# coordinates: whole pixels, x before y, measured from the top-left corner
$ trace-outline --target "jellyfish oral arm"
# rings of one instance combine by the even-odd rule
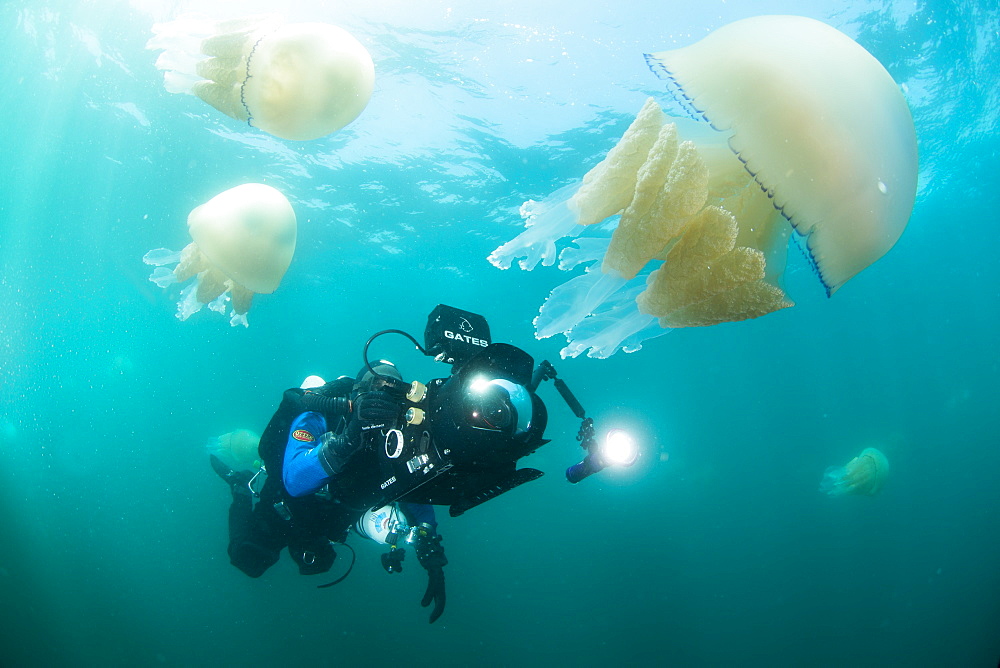
[[[521,214],[526,220],[527,230],[511,241],[496,249],[487,259],[500,269],[509,268],[513,260],[522,257],[526,258],[519,263],[523,270],[532,270],[540,260],[545,267],[555,262],[555,242],[565,236],[578,234],[581,226],[593,225],[619,213],[629,205],[632,199],[638,172],[642,167],[663,123],[663,112],[653,99],[649,98],[617,144],[608,152],[604,159],[585,174],[582,179],[556,191],[539,203],[530,200],[521,207]]]
[[[646,277],[640,276],[630,281],[603,304],[600,310],[587,316],[566,333],[568,343],[560,352],[561,358],[576,357],[585,352],[590,358],[605,359],[620,350],[629,353],[640,351],[643,342],[668,333],[673,330],[661,326],[656,317],[639,311],[635,298],[646,288]]]
[[[842,466],[830,466],[824,472],[820,486],[820,491],[832,496],[840,496],[849,493],[848,489],[849,485],[846,480],[846,468]]]
[[[168,268],[166,265],[175,265],[180,261],[181,253],[177,251],[173,251],[163,248],[152,250],[146,253],[143,258],[144,263],[155,266],[156,267],[149,278],[149,280],[161,288],[165,288],[170,285],[178,282],[176,275],[172,268]]]
[[[626,283],[625,279],[612,273],[604,273],[597,267],[591,266],[585,273],[555,288],[542,306],[539,314],[535,319],[536,337],[540,339],[547,338],[553,335],[570,331],[574,326],[590,314]]]
[[[150,265],[157,266],[157,267],[169,264],[177,264],[180,260],[181,252],[177,251],[172,251],[165,248],[149,250],[143,257],[143,263]]]
[[[531,271],[540,261],[543,266],[551,266],[556,260],[556,242],[567,236],[575,236],[578,232],[578,214],[570,207],[569,199],[581,188],[578,180],[558,190],[540,202],[529,200],[521,206],[520,213],[525,220],[526,230],[513,239],[494,250],[487,258],[490,263],[501,269],[508,269],[515,259],[522,258],[518,264],[522,270]]]

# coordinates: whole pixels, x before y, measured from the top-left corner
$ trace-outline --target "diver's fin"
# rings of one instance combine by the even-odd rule
[[[211,453],[210,458],[210,463],[214,471],[225,481],[229,483],[234,471],[225,464],[215,455]]]
[[[215,455],[211,453],[210,458],[210,464],[217,475],[230,486],[234,494],[241,493],[251,493],[248,486],[251,476],[248,472],[231,470],[224,462]]]
[[[530,468],[517,469],[507,476],[495,483],[450,506],[449,513],[452,517],[460,516],[470,509],[520,485],[537,479],[543,475],[542,471]]]

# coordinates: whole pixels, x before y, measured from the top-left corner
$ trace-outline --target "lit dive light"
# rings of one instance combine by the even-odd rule
[[[638,457],[638,447],[632,436],[627,432],[621,429],[612,429],[607,434],[601,448],[601,455],[606,464],[623,466],[627,467],[633,465]]]
[[[638,456],[638,447],[633,437],[626,431],[619,429],[611,429],[600,444],[591,438],[585,446],[589,452],[582,461],[570,467],[566,471],[567,480],[572,483],[576,483],[597,472],[609,465],[628,467],[635,463]]]

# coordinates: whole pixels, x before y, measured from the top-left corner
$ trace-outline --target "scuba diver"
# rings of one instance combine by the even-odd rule
[[[328,383],[315,376],[308,377],[299,388],[286,389],[278,409],[260,438],[259,453],[267,475],[255,505],[251,473],[231,470],[215,454],[209,458],[214,470],[232,487],[233,499],[229,515],[231,563],[252,578],[260,577],[279,557],[285,546],[304,576],[328,571],[336,558],[332,543],[343,543],[352,526],[363,536],[386,543],[392,533],[407,532],[406,542],[414,546],[420,564],[428,571],[429,581],[422,605],[435,604],[431,617],[433,623],[444,610],[445,598],[443,568],[447,563],[436,529],[437,525],[432,506],[402,502],[373,512],[346,504],[331,496],[330,485],[363,442],[362,431],[382,427],[395,419],[399,404],[386,392],[372,389],[374,374],[364,367],[355,379],[343,377]],[[392,556],[384,555],[383,565],[389,573],[401,572],[404,552],[393,544]],[[402,377],[391,362],[381,361],[374,366],[375,372],[400,381]]]
[[[233,470],[214,455],[209,458],[215,472],[231,486],[233,500],[229,510],[230,562],[250,577],[261,577],[286,548],[304,576],[329,571],[335,560],[334,544],[345,545],[350,530],[390,547],[382,556],[382,567],[389,573],[401,572],[405,546],[413,547],[420,565],[428,572],[428,586],[420,604],[432,607],[431,624],[441,616],[446,600],[443,568],[447,563],[432,506],[447,505],[453,517],[542,475],[540,470],[517,467],[517,461],[548,442],[543,436],[547,421],[546,406],[534,391],[543,380],[550,380],[582,423],[578,438],[588,455],[566,471],[569,482],[576,482],[619,460],[597,443],[593,422],[548,361],[536,366],[528,353],[508,344],[491,342],[488,323],[482,316],[440,304],[428,317],[424,347],[402,330],[386,330],[373,335],[364,346],[364,365],[354,378],[343,376],[329,383],[311,375],[300,387],[288,389],[261,437],[257,451],[263,464],[257,472]],[[391,333],[407,336],[419,351],[452,366],[449,377],[406,383],[393,362],[368,362],[368,346],[379,336]],[[349,574],[354,562],[354,549],[348,571],[322,588],[337,584]]]

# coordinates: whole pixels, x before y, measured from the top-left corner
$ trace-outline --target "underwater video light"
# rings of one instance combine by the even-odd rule
[[[608,465],[629,466],[635,463],[638,456],[638,447],[634,438],[627,431],[620,429],[610,429],[600,446],[600,454],[603,461]]]
[[[583,444],[588,453],[581,462],[569,467],[566,471],[567,480],[572,483],[577,483],[595,473],[599,472],[609,465],[625,467],[633,465],[637,459],[639,454],[638,446],[634,438],[627,432],[621,429],[610,429],[602,440],[598,442],[591,434],[587,434]],[[585,424],[581,429],[582,434],[588,430],[592,433],[592,424]]]

